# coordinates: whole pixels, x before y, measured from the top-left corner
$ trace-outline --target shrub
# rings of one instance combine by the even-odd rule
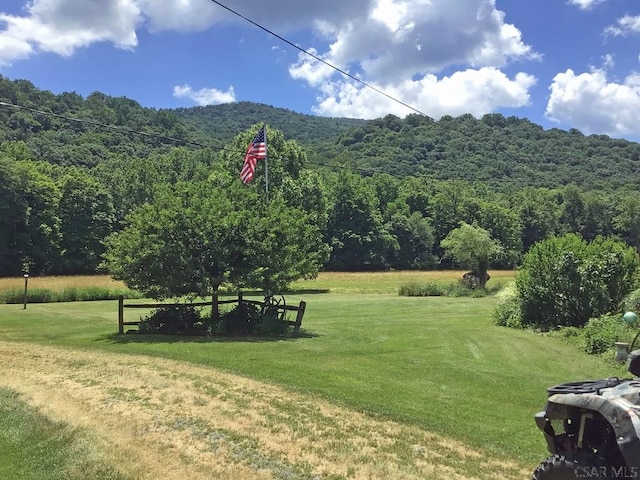
[[[82,301],[103,300],[115,300],[121,295],[128,299],[141,298],[144,296],[133,290],[120,288],[112,289],[104,287],[68,287],[60,290],[44,288],[31,288],[28,290],[27,303],[41,303],[64,302]],[[9,289],[0,292],[0,303],[13,304],[21,304],[24,300],[24,289]]]
[[[581,344],[582,348],[588,353],[593,354],[601,354],[613,348],[615,342],[622,341],[630,341],[634,332],[625,324],[620,315],[605,315],[589,320],[582,330],[581,335],[582,339]]]
[[[560,326],[582,326],[591,318],[600,316],[618,309],[624,296],[633,288],[639,263],[638,253],[620,241],[599,237],[588,243],[576,234],[569,234],[562,237],[550,238],[534,245],[526,255],[521,268],[516,278],[516,285],[521,301],[521,313],[523,325],[536,327],[544,330],[552,330]]]
[[[287,334],[289,329],[289,324],[285,318],[280,313],[277,309],[271,309],[267,308],[262,314],[258,322],[254,324],[253,333],[259,336],[281,336]]]
[[[515,328],[523,328],[520,300],[516,296],[507,298],[497,306],[492,315],[496,324],[500,326],[503,326]]]
[[[444,290],[442,286],[435,282],[430,282],[425,284],[421,284],[417,282],[413,282],[401,285],[399,289],[399,295],[402,296],[416,297],[421,296],[440,296],[444,295]]]
[[[399,296],[435,296],[458,297],[472,297],[476,298],[495,293],[502,288],[502,284],[498,282],[490,287],[486,288],[471,288],[461,281],[444,285],[434,282],[430,282],[425,284],[421,284],[416,282],[411,282],[400,286],[399,291]]]
[[[261,308],[249,302],[242,302],[226,313],[222,314],[219,323],[214,326],[213,333],[220,335],[244,335],[267,336],[281,336],[287,334],[290,326],[288,322],[281,314],[277,308],[271,307]]]
[[[251,334],[255,325],[260,321],[260,309],[253,304],[246,302],[241,302],[228,312],[222,314],[215,331],[220,334],[238,335],[239,334]]]
[[[166,306],[160,307],[146,317],[141,318],[138,329],[140,333],[155,333],[173,335],[186,334],[190,335],[205,334],[208,330],[199,313],[194,306],[187,305],[181,305],[177,306]]]

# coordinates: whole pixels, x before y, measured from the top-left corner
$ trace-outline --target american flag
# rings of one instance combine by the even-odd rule
[[[246,152],[243,167],[240,174],[241,179],[244,184],[248,183],[252,180],[256,166],[256,161],[259,159],[265,159],[267,154],[266,135],[265,125],[258,132],[253,140],[249,145]]]

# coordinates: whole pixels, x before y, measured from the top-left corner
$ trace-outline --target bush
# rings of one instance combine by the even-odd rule
[[[281,317],[280,312],[275,308],[266,308],[262,309],[252,303],[242,302],[228,312],[223,314],[214,329],[214,333],[222,335],[245,335],[268,336],[281,336],[287,334],[289,329],[289,323]]]
[[[141,318],[138,329],[139,333],[154,333],[172,335],[178,335],[182,334],[193,335],[200,335],[208,333],[208,329],[195,307],[188,305],[180,305],[178,306],[172,306],[160,307],[146,317]]]
[[[487,288],[471,288],[461,281],[459,282],[451,283],[447,285],[443,285],[435,282],[431,282],[424,284],[413,282],[401,285],[399,289],[399,295],[412,297],[423,296],[469,297],[475,297],[473,298],[483,297],[489,294],[494,294],[502,288],[502,284],[498,282]]]
[[[134,290],[118,288],[116,289],[111,289],[104,287],[68,287],[61,290],[50,289],[46,288],[29,288],[27,296],[27,303],[42,303],[65,302],[82,301],[105,300],[115,300],[121,295],[128,299],[141,298],[144,296]],[[0,303],[13,304],[22,304],[24,300],[24,289],[9,289],[0,292]]]
[[[246,302],[241,302],[228,312],[222,314],[217,326],[216,327],[216,333],[233,335],[244,334],[251,334],[255,325],[260,321],[260,309],[253,304]]]
[[[516,278],[516,284],[522,307],[521,315],[523,325],[535,327],[544,330],[552,330],[560,326],[584,326],[590,318],[598,317],[619,309],[622,300],[629,291],[634,288],[639,261],[638,253],[620,241],[599,237],[589,243],[577,235],[569,234],[562,237],[554,237],[535,244],[525,256],[522,266]]]
[[[401,285],[399,289],[399,295],[402,296],[416,297],[423,296],[444,296],[444,290],[442,286],[435,282],[431,282],[424,284],[422,284],[415,282],[405,284]]]
[[[260,336],[281,336],[287,334],[289,329],[289,323],[280,313],[277,309],[271,309],[267,308],[263,313],[259,320],[255,325],[253,331],[254,334]]]
[[[614,343],[620,341],[630,341],[634,332],[625,324],[620,315],[605,315],[589,320],[582,330],[581,335],[582,338],[581,343],[582,348],[589,354],[600,354],[606,352],[614,347]]]
[[[497,325],[515,328],[523,328],[521,312],[521,305],[519,299],[516,297],[511,297],[506,299],[501,303],[498,306],[492,314],[494,320]]]

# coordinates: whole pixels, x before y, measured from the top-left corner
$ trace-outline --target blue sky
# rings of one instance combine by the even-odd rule
[[[469,113],[477,117],[493,112],[524,117],[547,128],[576,128],[587,134],[596,133],[640,142],[640,0],[325,0],[316,3],[297,0],[228,0],[220,2],[329,62],[435,119]],[[94,91],[131,98],[148,107],[171,108],[241,101],[259,102],[313,115],[372,118],[392,113],[402,117],[413,111],[353,81],[207,0],[10,0],[0,4],[0,74],[11,79],[28,79],[39,88],[58,93],[71,90],[85,96]]]

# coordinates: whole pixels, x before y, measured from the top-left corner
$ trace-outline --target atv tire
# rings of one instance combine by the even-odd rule
[[[553,455],[549,457],[538,466],[534,472],[531,480],[575,480],[590,477],[595,471],[595,476],[600,480],[606,480],[607,476],[601,476],[603,472],[600,467],[601,463],[595,455],[587,453],[579,453],[574,455]]]

